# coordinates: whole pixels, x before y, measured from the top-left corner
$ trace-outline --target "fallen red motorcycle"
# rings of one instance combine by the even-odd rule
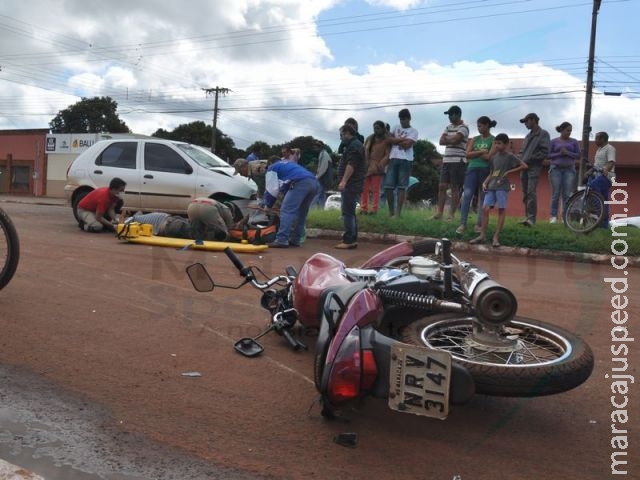
[[[255,266],[245,266],[231,249],[224,251],[244,279],[238,286],[215,284],[202,264],[189,265],[187,273],[197,291],[212,291],[214,287],[237,288],[248,283],[262,291],[261,305],[271,313],[271,320],[266,330],[253,338],[241,338],[234,346],[237,352],[249,357],[259,355],[264,349],[256,340],[271,331],[281,334],[295,350],[306,350],[306,345],[293,334],[298,323],[307,330],[317,330],[314,364],[315,385],[321,395],[324,415],[331,418],[342,405],[367,395],[387,399],[392,410],[445,419],[451,405],[465,404],[476,393],[488,395],[532,397],[559,393],[575,388],[587,380],[593,369],[593,355],[588,345],[571,332],[548,323],[518,316],[516,298],[508,289],[491,279],[488,273],[474,265],[460,260],[451,251],[451,242],[446,239],[429,239],[421,242],[400,242],[378,253],[357,268],[350,268],[330,255],[318,253],[310,257],[298,272],[288,266],[285,274],[270,277]]]

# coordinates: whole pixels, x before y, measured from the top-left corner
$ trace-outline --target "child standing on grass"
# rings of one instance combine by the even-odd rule
[[[512,173],[527,169],[527,165],[511,153],[506,151],[509,144],[509,138],[506,134],[502,133],[496,136],[493,142],[492,152],[490,154],[490,172],[487,178],[483,182],[482,186],[485,193],[483,205],[483,215],[480,235],[469,242],[473,244],[483,243],[486,239],[486,234],[489,218],[490,209],[497,203],[498,207],[498,222],[493,238],[492,247],[500,247],[499,236],[503,227],[506,215],[506,208],[510,184],[506,176]]]

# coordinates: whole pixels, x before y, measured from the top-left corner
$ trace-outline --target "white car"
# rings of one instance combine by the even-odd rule
[[[190,201],[198,197],[209,197],[218,200],[231,200],[244,211],[251,200],[255,200],[257,191],[255,182],[237,174],[232,166],[206,149],[188,143],[151,138],[135,138],[131,139],[106,140],[97,142],[75,159],[67,173],[67,183],[63,189],[77,219],[77,203],[94,188],[108,186],[113,177],[119,177],[126,182],[124,208],[136,211],[160,211],[175,214],[185,214]]]

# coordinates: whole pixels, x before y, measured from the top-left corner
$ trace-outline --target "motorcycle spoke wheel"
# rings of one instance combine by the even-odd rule
[[[449,352],[454,360],[468,369],[474,378],[477,392],[489,395],[532,397],[557,393],[574,388],[584,382],[589,376],[593,368],[593,356],[588,346],[573,334],[559,327],[532,319],[517,317],[500,329],[500,335],[493,337],[474,334],[474,318],[455,314],[442,314],[423,318],[405,327],[402,332],[402,338],[406,343],[428,347]]]

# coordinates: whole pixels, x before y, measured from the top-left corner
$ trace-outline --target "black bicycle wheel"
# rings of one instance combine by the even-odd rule
[[[0,290],[7,285],[14,275],[18,265],[20,252],[18,235],[14,225],[7,213],[0,208]]]
[[[579,191],[575,193],[570,197],[564,210],[564,223],[570,230],[576,233],[589,233],[599,226],[603,219],[605,213],[604,206],[604,198],[597,192],[590,190],[588,191]]]
[[[403,341],[409,344],[419,345],[449,352],[454,361],[464,366],[473,376],[477,392],[488,395],[527,397],[541,396],[563,392],[576,387],[586,381],[592,371],[594,362],[593,355],[588,345],[575,335],[559,327],[536,320],[517,316],[501,328],[497,336],[474,332],[474,318],[458,314],[440,314],[423,318],[406,326],[401,332]]]

